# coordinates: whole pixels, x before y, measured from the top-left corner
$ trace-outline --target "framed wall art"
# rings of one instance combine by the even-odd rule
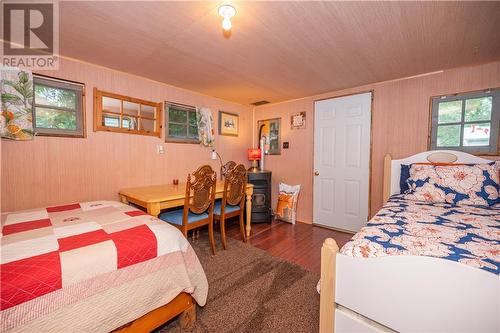
[[[221,135],[232,136],[238,136],[239,126],[239,115],[237,114],[221,111],[219,111],[219,134]]]
[[[261,138],[265,138],[265,150],[268,155],[279,155],[281,152],[281,118],[273,118],[275,119],[259,120],[257,124],[259,143]]]
[[[291,129],[304,129],[306,126],[306,112],[300,112],[292,114],[291,119]]]

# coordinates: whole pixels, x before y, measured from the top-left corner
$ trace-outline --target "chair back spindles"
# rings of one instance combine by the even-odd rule
[[[205,212],[214,201],[216,188],[216,174],[209,165],[204,165],[191,174],[195,177],[193,181],[190,174],[188,177],[186,187],[186,200],[185,207],[193,213],[198,214]]]
[[[227,177],[228,175],[237,164],[233,161],[229,161],[221,167],[221,172],[223,177]]]
[[[226,176],[224,192],[225,199],[225,203],[231,205],[240,205],[244,199],[247,179],[246,169],[244,165],[240,164],[233,168],[231,172]]]
[[[222,247],[226,250],[227,246],[225,232],[225,220],[232,217],[239,216],[240,231],[243,239],[246,243],[246,238],[244,224],[244,216],[243,212],[245,203],[247,179],[247,172],[245,166],[241,164],[239,164],[232,169],[226,176],[224,184],[224,190],[222,200],[214,218],[220,221]]]

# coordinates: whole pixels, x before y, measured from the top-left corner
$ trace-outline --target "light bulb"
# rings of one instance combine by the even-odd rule
[[[230,19],[227,17],[223,19],[222,24],[223,29],[227,31],[231,30],[232,26]]]
[[[225,31],[227,31],[231,30],[232,24],[230,20],[236,13],[236,11],[234,7],[226,4],[227,5],[221,5],[218,9],[218,11],[219,15],[223,17],[222,26]]]

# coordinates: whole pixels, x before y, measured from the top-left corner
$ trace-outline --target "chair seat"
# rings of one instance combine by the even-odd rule
[[[164,221],[172,224],[179,225],[183,225],[183,209],[177,209],[179,210],[175,210],[168,212],[167,212],[160,214],[159,218]],[[200,214],[197,214],[190,212],[188,214],[188,224],[189,224],[200,221],[201,220],[208,219],[209,215],[205,212]]]
[[[225,213],[230,213],[235,212],[240,210],[240,206],[238,206],[230,205],[226,204],[225,209]],[[214,215],[220,216],[221,214],[221,207],[222,203],[221,201],[217,201],[214,206]]]

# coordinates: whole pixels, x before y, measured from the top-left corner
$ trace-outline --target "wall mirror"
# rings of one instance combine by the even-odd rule
[[[94,131],[106,131],[135,134],[148,135],[161,137],[161,103],[152,102],[117,94],[101,91],[94,87]]]

